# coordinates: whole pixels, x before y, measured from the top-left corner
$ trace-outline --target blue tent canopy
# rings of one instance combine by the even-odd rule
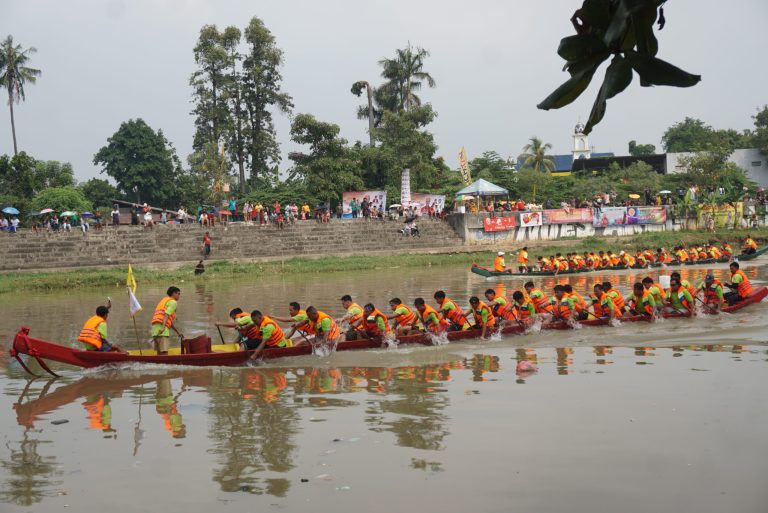
[[[482,179],[478,179],[478,180],[457,192],[456,196],[462,195],[485,196],[497,196],[506,195],[510,192],[508,190]]]

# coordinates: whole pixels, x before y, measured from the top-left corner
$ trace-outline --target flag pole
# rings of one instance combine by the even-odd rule
[[[129,309],[131,317],[132,317],[137,346],[140,356],[143,356],[138,330],[136,323],[135,316],[136,313],[141,310],[141,306],[135,296],[136,284],[131,265],[129,262],[128,267],[128,274],[126,282],[129,299]]]
[[[132,315],[132,317],[134,328],[136,339],[136,341],[140,356],[143,356],[142,350],[140,342],[139,335],[136,323],[135,316]]]

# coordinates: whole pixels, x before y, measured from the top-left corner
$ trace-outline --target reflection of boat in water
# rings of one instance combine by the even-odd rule
[[[249,352],[239,350],[236,344],[212,346],[212,352],[161,356],[138,355],[132,352],[127,353],[83,351],[29,337],[29,328],[23,327],[14,338],[11,355],[15,357],[25,366],[18,354],[26,354],[35,358],[42,367],[52,373],[42,359],[47,359],[83,367],[93,367],[101,365],[135,362],[140,363],[205,365],[210,366],[243,364],[249,358]],[[282,348],[266,348],[261,355],[262,359],[269,359],[309,355],[314,353],[313,345],[305,345]],[[379,337],[375,338],[338,342],[334,351],[340,351],[381,348],[389,345],[385,339]],[[723,307],[722,312],[732,313],[750,305],[759,302],[768,295],[768,287],[757,287],[751,295],[731,306]],[[423,333],[398,337],[395,342],[399,345],[415,344],[426,345],[434,345],[434,335]],[[448,341],[454,341],[480,338],[481,329],[468,329],[470,330],[449,332],[444,335]],[[520,323],[502,328],[500,333],[506,335],[525,333],[529,327],[520,321]],[[566,330],[575,327],[563,321],[544,322],[540,329]],[[608,318],[574,321],[584,326],[606,326],[610,324]],[[621,322],[648,322],[653,320],[646,316],[637,315],[620,317]],[[661,316],[667,318],[689,317],[685,314],[666,313]],[[701,313],[706,314],[717,314],[705,308]]]
[[[89,414],[96,415],[101,398],[109,396],[117,396],[128,388],[180,377],[182,372],[175,371],[161,374],[148,374],[130,377],[126,377],[124,373],[111,373],[107,376],[86,376],[75,382],[61,386],[49,393],[51,386],[56,383],[57,379],[52,379],[45,385],[37,398],[27,402],[21,402],[28,389],[31,381],[14,407],[18,424],[30,428],[44,416],[66,405],[85,398],[84,406]],[[95,416],[92,423],[97,421]]]

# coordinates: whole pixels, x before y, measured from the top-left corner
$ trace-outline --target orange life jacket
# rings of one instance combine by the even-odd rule
[[[330,320],[330,327],[328,335],[328,340],[333,340],[337,339],[340,334],[340,329],[338,325],[331,317],[326,314],[322,312],[318,311],[318,316],[315,322],[310,321],[314,330],[316,334],[323,336],[324,334],[320,325],[323,320],[327,318]]]
[[[556,297],[552,299],[553,312],[556,317],[564,319],[570,319],[572,312],[567,296],[563,295],[561,300],[558,301]]]
[[[157,305],[151,320],[151,324],[162,324],[166,312],[165,311],[167,303],[173,299],[172,297],[168,296],[161,300]],[[175,313],[170,314],[166,320],[164,327],[169,328],[176,316],[176,311]]]
[[[361,312],[353,316],[348,319],[349,324],[353,324],[357,322],[358,320],[362,319],[364,315],[363,308],[358,305],[359,304],[353,303],[346,309],[349,314],[349,310],[353,308],[356,308]]]
[[[714,280],[708,287],[705,282],[703,290],[705,303],[710,304],[717,303],[721,302],[717,295],[716,290],[717,286],[720,286],[722,290],[722,283],[718,280]]]
[[[531,301],[533,302],[536,313],[547,312],[551,311],[551,306],[545,293],[539,289],[535,288],[530,292],[532,293],[537,291],[542,293],[540,298],[529,296]]]
[[[618,290],[612,288],[607,292],[605,292],[612,300],[616,306],[619,310],[623,309],[625,305],[625,300],[622,295]]]
[[[302,332],[306,335],[310,335],[315,333],[313,325],[311,321],[312,320],[307,320],[306,324],[299,328],[296,329],[301,332]],[[299,310],[299,311],[296,316],[301,315],[306,316],[306,311],[304,310]]]
[[[377,323],[377,318],[381,318],[385,326],[384,333],[390,333],[390,328],[388,322],[388,318],[381,312],[377,309],[375,309],[367,316],[363,315],[361,326],[363,330],[375,336],[379,336],[383,334]]]
[[[464,312],[455,302],[450,299],[446,297],[441,304],[441,312],[443,313],[443,317],[460,327],[463,327],[467,322],[467,318]],[[454,308],[451,310],[444,310],[443,307],[448,303],[453,304]]]
[[[409,326],[413,324],[417,319],[416,315],[410,308],[402,303],[396,306],[396,310],[401,308],[405,308],[408,312],[405,314],[396,314],[394,318],[398,326]]]
[[[482,314],[483,310],[487,310],[487,321],[486,325],[489,327],[495,326],[495,317],[491,309],[484,302],[480,301],[477,307],[473,309],[473,313],[476,325],[480,325],[482,322]]]
[[[650,294],[647,289],[644,289],[641,297],[637,298],[633,293],[629,301],[633,301],[635,304],[635,311],[641,314],[641,310],[645,311],[649,315],[653,315],[654,312],[652,307],[650,305],[648,298]]]
[[[238,324],[238,330],[241,334],[243,336],[250,340],[257,340],[261,339],[260,327],[252,323],[250,326],[244,326],[240,327]],[[235,320],[243,317],[251,317],[247,314],[243,312],[235,315]]]
[[[503,305],[494,301],[491,308],[493,313],[495,317],[500,317],[504,319],[513,319],[514,315],[512,311],[511,304],[508,299],[504,298],[507,304]]]
[[[497,256],[494,261],[494,270],[498,272],[500,272],[504,271],[504,258],[501,256]]]
[[[260,329],[265,327],[271,324],[275,328],[270,336],[266,341],[266,346],[273,347],[281,347],[285,346],[285,337],[284,333],[280,327],[270,318],[264,315],[262,321],[259,327]]]
[[[438,315],[437,311],[430,306],[425,304],[424,311],[419,314],[421,321],[425,328],[435,333],[440,333],[446,330],[449,325],[448,321],[442,318]],[[434,315],[438,320],[437,324],[429,320],[430,313]]]
[[[742,276],[742,280],[737,287],[737,291],[742,298],[744,298],[751,294],[753,290],[751,285],[746,275],[740,269],[733,273],[732,272],[732,277],[738,275]]]
[[[611,297],[607,293],[603,292],[599,298],[593,294],[593,308],[594,312],[597,317],[609,317],[613,310],[615,318],[621,317],[621,312]],[[604,299],[608,299],[608,305],[603,305]]]
[[[79,341],[93,346],[97,349],[100,349],[102,345],[102,339],[101,335],[98,331],[98,326],[106,321],[104,318],[97,315],[94,315],[85,322],[77,339]]]

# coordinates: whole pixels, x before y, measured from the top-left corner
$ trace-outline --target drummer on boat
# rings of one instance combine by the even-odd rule
[[[84,343],[87,350],[91,351],[110,352],[122,352],[120,348],[111,344],[108,340],[107,321],[111,305],[111,300],[107,306],[99,306],[96,310],[95,315],[89,318],[84,324],[77,338],[78,341]]]

